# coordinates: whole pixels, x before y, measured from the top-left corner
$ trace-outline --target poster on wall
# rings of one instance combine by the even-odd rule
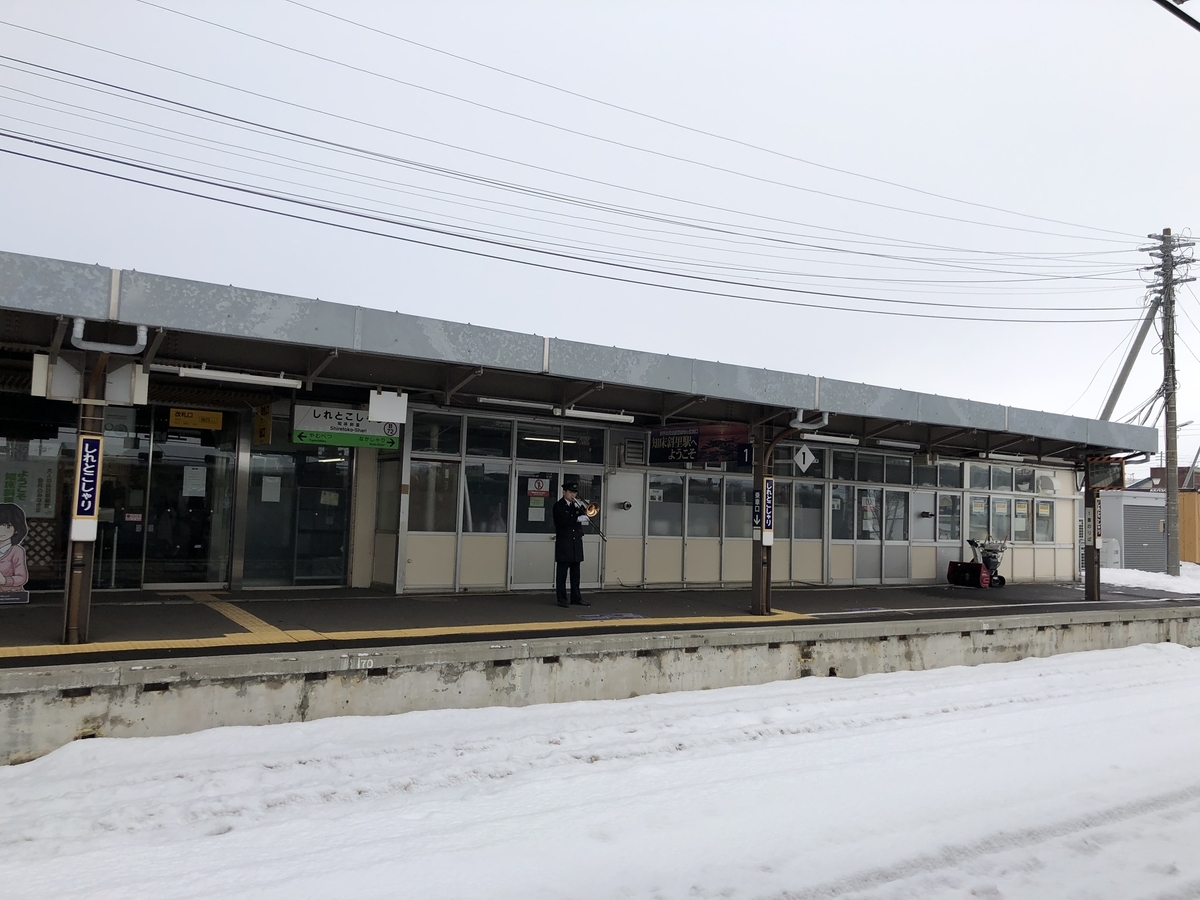
[[[58,460],[54,458],[21,460],[0,459],[0,502],[19,505],[27,518],[48,518],[54,516],[57,484]]]
[[[749,445],[749,430],[746,424],[715,424],[691,426],[665,427],[652,430],[649,455],[649,465],[659,465],[683,462],[742,462],[745,448]]]
[[[8,502],[0,502],[0,604],[19,603],[29,603],[29,595],[25,587],[28,580],[28,568],[22,543],[28,532],[25,510],[19,504]]]

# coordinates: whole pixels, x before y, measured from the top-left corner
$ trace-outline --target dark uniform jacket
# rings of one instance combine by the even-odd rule
[[[569,506],[565,498],[560,498],[551,509],[556,530],[555,549],[555,562],[582,562],[584,558],[583,525],[577,521],[578,517],[585,514],[585,505],[577,501]]]

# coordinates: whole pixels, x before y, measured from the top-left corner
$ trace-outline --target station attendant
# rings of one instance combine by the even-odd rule
[[[562,496],[553,506],[552,513],[556,532],[555,547],[556,577],[556,593],[558,604],[564,608],[572,604],[586,606],[591,604],[580,594],[580,579],[581,563],[584,557],[583,528],[589,521],[584,504],[578,500],[578,482],[568,481],[563,483]],[[571,592],[569,601],[566,586],[568,574],[571,582]]]

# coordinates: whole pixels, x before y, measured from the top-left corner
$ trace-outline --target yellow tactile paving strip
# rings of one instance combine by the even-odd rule
[[[774,625],[812,620],[813,616],[776,610],[769,616],[712,616],[609,619],[563,622],[548,621],[373,630],[319,632],[310,630],[284,630],[270,624],[234,604],[200,592],[186,593],[186,597],[209,607],[242,627],[246,631],[205,638],[95,642],[82,645],[48,644],[0,647],[0,658],[73,655],[79,653],[113,653],[154,650],[180,650],[279,644],[292,645],[310,642],[328,642],[387,641],[408,639],[453,638],[502,633],[531,633],[604,629],[619,631],[632,625],[640,628],[685,628],[691,626],[719,626]]]

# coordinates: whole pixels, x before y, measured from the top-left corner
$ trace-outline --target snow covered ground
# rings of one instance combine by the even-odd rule
[[[0,770],[0,896],[7,898],[606,898],[1182,898],[1200,894],[1200,652],[1168,644],[987,666],[843,679],[812,678],[758,687],[529,708],[425,712],[385,718],[344,718],[299,725],[222,729],[172,738],[79,741],[30,764]]]
[[[1180,576],[1172,576],[1162,573],[1147,572],[1134,569],[1119,569],[1101,568],[1101,582],[1108,585],[1145,588],[1171,593],[1200,594],[1200,565],[1182,561]]]

